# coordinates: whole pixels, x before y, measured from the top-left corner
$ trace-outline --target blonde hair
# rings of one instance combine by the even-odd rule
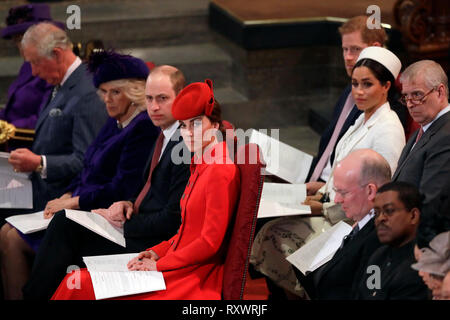
[[[141,79],[136,79],[132,78],[130,79],[124,79],[114,80],[107,82],[111,85],[119,88],[123,90],[124,95],[141,111],[146,110],[145,91],[145,85],[146,81]]]

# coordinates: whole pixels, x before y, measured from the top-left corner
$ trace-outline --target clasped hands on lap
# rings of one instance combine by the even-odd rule
[[[322,182],[308,182],[307,184],[306,182],[307,196],[303,204],[305,205],[309,205],[311,208],[311,215],[322,215],[322,211],[323,205],[321,201],[320,201],[323,196],[323,194],[319,192],[320,188],[326,184]]]
[[[156,262],[159,258],[159,257],[154,251],[150,250],[147,251],[139,252],[138,256],[129,261],[127,265],[128,269],[131,271],[157,271],[156,266]]]

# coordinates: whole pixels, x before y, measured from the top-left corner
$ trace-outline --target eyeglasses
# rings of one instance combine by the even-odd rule
[[[400,97],[399,102],[406,106],[409,100],[412,104],[417,105],[422,104],[425,100],[426,97],[435,90],[436,90],[436,88],[432,88],[431,90],[424,94],[422,91],[414,91],[410,94],[404,94]]]
[[[349,194],[354,191],[355,191],[356,188],[355,188],[351,190],[347,190],[337,189],[333,187],[334,188],[332,188],[335,193],[339,195],[343,198],[344,198]],[[363,188],[368,185],[368,183],[366,184],[357,186],[360,188]]]
[[[406,208],[402,208],[388,207],[390,208],[383,209],[375,208],[373,212],[374,212],[375,218],[379,218],[382,214],[388,218],[392,216],[395,212],[399,211],[406,210]]]

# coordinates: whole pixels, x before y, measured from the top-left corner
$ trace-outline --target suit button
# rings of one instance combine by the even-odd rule
[[[185,198],[185,194],[183,194],[182,197],[183,200]]]

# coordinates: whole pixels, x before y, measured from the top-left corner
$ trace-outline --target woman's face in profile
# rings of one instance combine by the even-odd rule
[[[203,152],[204,148],[214,141],[216,131],[219,125],[216,123],[212,123],[206,116],[202,115],[200,116],[191,118],[186,120],[180,121],[180,131],[183,138],[184,142],[190,151],[199,154]]]
[[[353,70],[352,79],[352,94],[358,109],[368,113],[372,113],[379,107],[387,101],[387,94],[390,87],[390,82],[388,82],[383,86],[368,67],[364,66],[360,66]]]

